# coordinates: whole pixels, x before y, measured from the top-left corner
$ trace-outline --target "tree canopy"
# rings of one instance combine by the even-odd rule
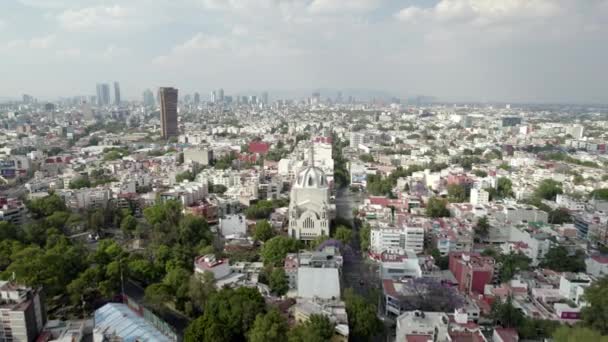
[[[288,253],[293,253],[297,251],[298,247],[298,241],[294,239],[288,237],[282,236],[276,236],[266,241],[260,253],[265,264],[277,265],[281,264]]]
[[[445,217],[449,217],[450,213],[446,206],[447,205],[447,201],[443,199],[437,197],[433,197],[429,199],[427,204],[426,211],[427,216],[434,218]]]
[[[268,240],[274,236],[275,234],[274,230],[270,224],[267,220],[261,220],[257,222],[256,223],[256,224],[253,236],[255,240],[264,242]]]

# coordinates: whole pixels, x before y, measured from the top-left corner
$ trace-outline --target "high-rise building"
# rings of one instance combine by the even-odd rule
[[[197,92],[195,92],[194,95],[194,104],[196,105],[200,104],[200,94]]]
[[[114,104],[118,106],[121,102],[121,98],[120,89],[119,83],[115,81],[114,84]]]
[[[221,87],[218,91],[218,101],[221,103],[225,102],[224,101],[224,91]]]
[[[45,302],[42,290],[30,288],[10,281],[0,281],[0,315],[2,318],[0,321],[0,341],[34,341],[42,330],[47,320]]]
[[[269,103],[269,97],[268,92],[263,92],[261,95],[261,100],[264,105],[268,105]]]
[[[178,89],[170,87],[161,87],[159,90],[159,94],[161,105],[161,135],[163,139],[167,139],[178,135],[177,115],[178,93]]]
[[[105,106],[110,104],[110,88],[109,84],[103,83],[105,84],[97,84],[97,99],[98,103],[96,103],[100,106]]]
[[[217,95],[216,91],[212,91],[210,97],[210,102],[215,103],[217,102]]]
[[[153,92],[149,89],[146,89],[143,94],[143,102],[145,106],[154,106],[155,104],[155,100]]]

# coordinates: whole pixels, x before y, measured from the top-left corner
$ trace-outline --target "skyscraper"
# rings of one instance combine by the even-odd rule
[[[263,92],[261,95],[262,102],[264,105],[268,105],[269,101],[269,99],[268,92]]]
[[[224,101],[224,91],[221,87],[218,91],[218,101],[221,103],[225,102]]]
[[[194,95],[194,104],[196,105],[200,104],[200,94],[197,92],[195,92]]]
[[[153,92],[149,89],[146,89],[143,94],[143,102],[145,106],[154,106],[155,104],[155,100]]]
[[[178,93],[178,89],[170,87],[161,87],[159,90],[159,94],[161,106],[161,135],[163,139],[167,139],[178,135],[177,114]]]
[[[97,84],[97,89],[96,87],[97,93],[97,101],[99,106],[103,106],[111,104],[110,103],[110,88],[109,84]]]
[[[121,98],[120,89],[119,83],[115,81],[114,84],[114,104],[118,106],[121,102]]]

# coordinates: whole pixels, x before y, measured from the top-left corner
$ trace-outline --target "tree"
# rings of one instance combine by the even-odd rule
[[[572,256],[564,246],[558,245],[550,248],[545,255],[544,259],[541,264],[542,267],[545,267],[558,272],[580,272],[585,270],[585,257],[583,251],[576,251]]]
[[[256,224],[253,236],[255,240],[264,242],[268,240],[274,236],[275,234],[274,230],[270,224],[267,220],[263,220],[256,222]]]
[[[271,272],[269,278],[269,286],[272,292],[279,296],[284,295],[289,290],[287,275],[282,267],[275,267]]]
[[[205,271],[202,276],[195,274],[190,276],[188,283],[188,290],[187,295],[191,302],[193,307],[192,306],[193,313],[198,312],[202,312],[204,307],[206,303],[210,297],[216,290],[214,283],[214,274],[208,271]]]
[[[361,251],[366,251],[369,249],[371,228],[370,224],[366,222],[359,230],[359,235],[360,247]]]
[[[570,214],[568,210],[564,208],[558,208],[549,212],[548,219],[549,223],[554,224],[560,224],[573,222]]]
[[[466,197],[467,197],[465,189],[462,185],[456,184],[452,184],[447,187],[449,201],[455,203],[461,203],[466,201]]]
[[[427,203],[426,212],[427,216],[435,218],[442,217],[449,217],[450,213],[446,206],[447,204],[446,200],[435,197],[431,197]]]
[[[341,225],[339,226],[338,226],[334,235],[335,239],[340,241],[345,245],[349,244],[352,240],[352,230],[345,226]]]
[[[507,282],[512,279],[514,275],[520,271],[524,271],[529,269],[532,260],[523,254],[519,253],[515,253],[511,252],[511,253],[505,255],[501,255],[498,259],[501,265],[499,273],[501,283]]]
[[[244,340],[246,334],[253,325],[257,316],[264,313],[265,309],[265,303],[264,299],[260,294],[257,289],[253,288],[240,287],[236,289],[223,289],[211,295],[205,306],[205,314],[190,323],[185,332],[185,341],[240,341]]]
[[[194,181],[195,177],[195,173],[194,175],[191,171],[185,171],[181,173],[178,173],[175,178],[175,179],[177,183],[181,183],[186,180],[189,181]]]
[[[151,305],[155,308],[161,310],[166,302],[170,301],[172,297],[171,293],[171,289],[163,283],[157,283],[147,286],[145,290],[145,295],[144,297],[146,302]]]
[[[249,342],[283,342],[287,340],[287,334],[289,329],[287,321],[275,308],[263,315],[259,314],[256,318],[252,327],[247,336]]]
[[[598,342],[608,342],[608,336],[604,336],[599,332],[586,327],[575,326],[573,327],[566,326],[562,326],[557,329],[553,335],[553,340],[556,342],[591,341]]]
[[[88,177],[87,176],[77,177],[79,178],[72,180],[69,184],[69,188],[72,189],[78,189],[91,187],[91,183]]]
[[[597,189],[591,192],[589,196],[590,198],[594,198],[598,200],[601,200],[608,201],[608,188],[600,188],[602,189]],[[605,181],[607,181],[608,180],[608,176],[604,176],[601,178]]]
[[[265,264],[277,265],[283,262],[284,259],[288,253],[292,253],[297,251],[298,245],[297,241],[291,238],[282,236],[276,236],[266,241],[260,253]]]
[[[431,252],[431,254],[434,260],[436,265],[442,270],[447,270],[449,267],[449,256],[442,256],[437,248],[434,248]]]
[[[564,193],[560,183],[551,179],[546,179],[541,181],[539,185],[535,190],[534,195],[539,198],[549,200],[555,200],[556,195]]]
[[[372,155],[370,154],[361,154],[359,157],[360,160],[367,163],[373,163],[374,161],[374,159]]]
[[[291,330],[288,335],[288,342],[323,342],[331,340],[334,333],[334,326],[327,316],[316,314],[312,314],[306,322],[300,324]]]
[[[122,219],[121,224],[121,229],[124,233],[129,235],[133,233],[135,230],[137,226],[137,219],[131,215],[127,215]]]
[[[513,196],[512,184],[511,180],[505,177],[502,177],[497,180],[497,187],[496,196],[499,198],[505,198]]]
[[[479,218],[474,228],[475,238],[476,240],[480,240],[487,237],[489,233],[490,225],[487,216],[482,216],[484,217]]]
[[[182,246],[193,247],[199,244],[209,245],[212,241],[213,237],[206,220],[198,216],[190,215],[186,215],[181,220],[178,227],[178,241]]]
[[[407,290],[408,295],[399,297],[400,304],[403,309],[410,311],[414,310],[429,311],[436,311],[449,312],[454,310],[464,304],[464,300],[454,288],[445,286],[438,281],[432,278],[415,278],[408,281]]]
[[[498,298],[493,302],[492,307],[491,315],[495,322],[506,328],[515,328],[521,326],[525,320],[525,317],[521,311],[513,306],[512,299],[509,295],[504,303]]]
[[[608,277],[604,277],[593,283],[585,290],[584,299],[587,303],[582,312],[582,317],[586,325],[594,329],[597,329],[602,335],[608,335]]]
[[[27,202],[27,206],[29,211],[33,214],[34,218],[37,219],[49,216],[55,212],[60,211],[65,211],[66,207],[64,202],[62,198],[55,194],[54,194],[38,199]]]
[[[367,301],[365,298],[354,293],[353,289],[346,289],[344,298],[345,298],[346,309],[349,320],[350,335],[354,341],[369,341],[376,335],[382,331],[382,324],[377,317],[376,311],[377,309],[375,304]]]

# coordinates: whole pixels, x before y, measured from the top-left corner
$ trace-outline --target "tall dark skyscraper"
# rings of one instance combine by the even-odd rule
[[[194,97],[194,104],[196,105],[200,104],[200,94],[197,92],[195,92]]]
[[[164,140],[178,135],[177,115],[178,93],[178,89],[170,87],[161,87],[159,90],[161,113],[160,120],[161,118],[161,135]]]
[[[114,104],[118,106],[119,105],[120,105],[121,100],[120,87],[118,82],[114,82]]]
[[[105,84],[97,84],[97,104],[100,106],[105,106],[110,104],[110,86],[111,85],[103,83]]]

